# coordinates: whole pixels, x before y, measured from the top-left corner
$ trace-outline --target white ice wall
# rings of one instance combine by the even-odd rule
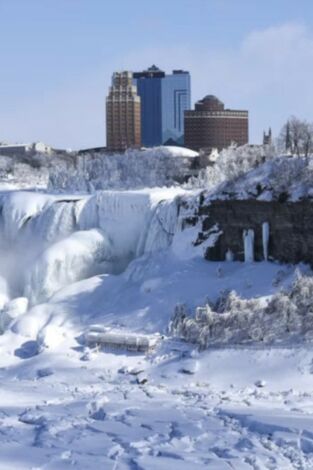
[[[13,296],[27,295],[32,304],[44,301],[61,288],[71,283],[100,272],[117,272],[126,267],[131,260],[138,256],[168,247],[171,243],[177,225],[178,205],[175,197],[179,191],[167,190],[156,191],[102,191],[90,196],[57,196],[26,192],[7,193],[2,195],[0,201],[1,208],[0,227],[0,252],[2,262],[0,273],[8,283]]]

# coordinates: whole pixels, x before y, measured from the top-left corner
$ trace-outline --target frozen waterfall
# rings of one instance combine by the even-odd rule
[[[7,284],[6,299],[25,296],[34,304],[45,301],[60,289],[74,282],[98,273],[118,273],[125,269],[131,260],[143,254],[166,248],[171,244],[176,229],[178,212],[177,192],[160,190],[150,191],[102,191],[90,196],[61,196],[19,191],[2,194],[0,200],[0,250],[1,258],[0,275]]]

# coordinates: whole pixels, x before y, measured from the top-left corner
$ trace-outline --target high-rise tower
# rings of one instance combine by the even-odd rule
[[[141,146],[141,111],[140,98],[137,93],[137,89],[133,81],[133,73],[126,71],[122,72],[114,72],[112,79],[112,83],[106,101],[106,118],[107,140],[107,149],[115,151],[122,151],[128,148],[137,148]]]
[[[184,111],[190,109],[191,104],[190,81],[190,73],[182,70],[174,70],[172,74],[168,75],[154,65],[145,71],[133,73],[134,82],[137,86],[138,93],[141,99],[141,112],[142,144],[145,146],[154,146],[169,143],[176,144],[184,144]]]

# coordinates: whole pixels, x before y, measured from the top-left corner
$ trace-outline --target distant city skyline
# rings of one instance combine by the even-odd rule
[[[154,3],[143,0],[116,0],[112,3],[95,0],[0,0],[1,27],[0,32],[1,67],[0,82],[0,141],[21,142],[43,141],[52,146],[77,149],[105,145],[105,100],[112,74],[116,70],[142,70],[154,63],[163,70],[183,69],[190,71],[192,88],[192,105],[207,94],[215,94],[231,108],[249,110],[250,123],[249,134],[251,143],[262,143],[263,130],[271,126],[274,137],[291,114],[313,122],[313,5],[311,0],[296,2],[292,0],[259,1],[255,0],[163,0]]]

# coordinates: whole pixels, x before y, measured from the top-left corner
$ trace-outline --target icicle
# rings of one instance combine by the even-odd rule
[[[263,252],[264,260],[267,261],[268,259],[268,254],[269,236],[269,224],[268,222],[264,222],[262,225],[262,236],[263,248]]]
[[[244,251],[244,256],[245,262],[253,262],[254,260],[254,230],[250,229],[249,230],[245,230],[243,231]]]
[[[229,262],[232,262],[234,260],[234,256],[233,252],[229,249],[228,249],[225,256],[225,260]]]

